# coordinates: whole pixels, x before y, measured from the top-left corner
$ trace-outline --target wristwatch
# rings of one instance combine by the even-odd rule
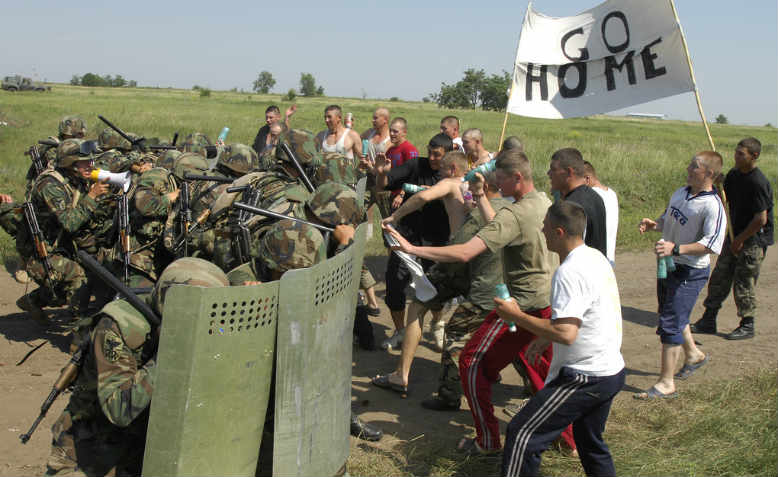
[[[672,255],[674,256],[678,256],[680,253],[680,246],[677,242],[673,247],[672,251]]]

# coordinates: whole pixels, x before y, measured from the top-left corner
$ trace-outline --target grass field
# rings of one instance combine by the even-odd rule
[[[21,199],[24,188],[23,177],[30,161],[22,153],[37,140],[56,134],[58,121],[66,114],[78,114],[87,120],[90,138],[105,127],[96,117],[101,114],[123,129],[150,137],[171,138],[177,130],[182,136],[199,130],[214,139],[223,126],[231,127],[228,142],[252,143],[257,130],[264,122],[264,109],[271,104],[278,104],[283,112],[290,104],[281,102],[279,95],[261,95],[230,92],[212,92],[210,97],[200,97],[198,90],[91,88],[54,84],[50,93],[11,93],[0,90],[0,120],[9,124],[0,128],[0,191]],[[619,249],[634,249],[647,246],[654,237],[640,237],[635,227],[640,217],[658,217],[674,189],[684,184],[686,166],[695,151],[709,148],[702,124],[676,121],[624,119],[604,116],[569,120],[544,120],[510,116],[506,135],[516,135],[523,139],[534,169],[537,188],[548,191],[547,171],[550,155],[561,147],[576,147],[595,166],[602,181],[618,192],[621,207],[618,245]],[[296,99],[299,110],[293,118],[293,126],[316,131],[323,129],[323,108],[334,102],[355,116],[355,129],[360,132],[369,127],[373,110],[379,105],[389,107],[392,115],[405,117],[409,123],[409,139],[423,154],[429,138],[437,132],[441,116],[453,114],[460,118],[462,129],[477,127],[484,131],[486,148],[495,151],[502,127],[503,113],[466,110],[446,110],[429,103],[327,97]],[[734,146],[742,137],[755,136],[764,144],[759,166],[772,181],[776,176],[776,129],[715,124],[711,126],[715,145],[725,158],[725,169],[731,167]],[[0,239],[0,253],[10,259],[15,253],[7,236],[2,232]],[[694,101],[691,97],[679,96],[677,101]]]

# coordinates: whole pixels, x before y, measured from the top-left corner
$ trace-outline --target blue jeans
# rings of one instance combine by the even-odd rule
[[[623,387],[625,380],[625,369],[614,375],[598,377],[584,375],[571,368],[562,367],[558,376],[534,395],[508,425],[502,463],[502,476],[539,476],[541,455],[569,424],[573,424],[573,434],[583,468],[588,476],[615,476],[615,468],[609,450],[602,437],[613,398]]]

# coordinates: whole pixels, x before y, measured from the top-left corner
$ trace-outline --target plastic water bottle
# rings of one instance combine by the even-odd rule
[[[362,142],[362,154],[363,156],[367,156],[368,155],[369,145],[369,140],[367,139],[363,139]]]
[[[667,256],[665,257],[664,257],[666,265],[666,268],[668,272],[673,272],[676,270],[676,266],[674,262],[674,260],[672,256]]]
[[[469,181],[474,179],[476,173],[480,173],[481,175],[485,175],[486,173],[494,171],[496,167],[496,160],[493,159],[485,163],[478,166],[467,173],[462,180],[465,181]]]
[[[657,257],[657,279],[667,279],[667,263],[663,257]],[[658,243],[662,243],[665,241],[661,238]]]
[[[496,286],[495,291],[497,298],[508,301],[512,301],[512,299],[507,288],[506,284],[502,283],[497,285]],[[508,326],[510,332],[516,332],[517,328],[515,323],[505,323],[505,321],[500,318],[500,320]]]
[[[405,183],[402,188],[407,194],[413,194],[421,191],[425,188],[418,185],[413,184]]]
[[[230,129],[229,127],[223,127],[217,139],[217,143],[220,145],[224,145]]]

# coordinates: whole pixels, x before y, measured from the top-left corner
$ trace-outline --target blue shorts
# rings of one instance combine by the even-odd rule
[[[689,323],[689,317],[699,295],[708,279],[710,271],[710,267],[700,268],[694,268],[681,264],[676,264],[676,270],[668,273],[668,278],[657,280],[657,291],[659,306],[659,321],[656,333],[660,336],[660,341],[664,344],[683,344],[684,340],[682,332]]]

